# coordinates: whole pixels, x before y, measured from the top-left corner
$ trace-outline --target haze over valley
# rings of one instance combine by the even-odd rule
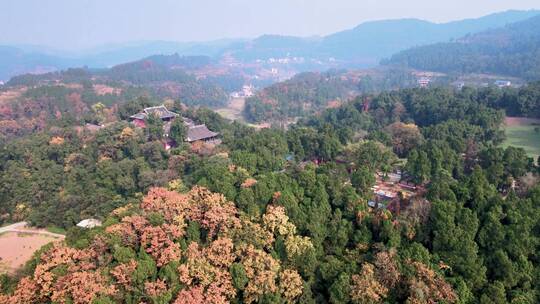
[[[510,23],[522,21],[538,14],[538,10],[497,12],[480,18],[461,20],[438,24],[418,19],[400,19],[376,21],[363,23],[355,27],[324,36],[315,36],[310,38],[276,35],[263,35],[254,39],[227,39],[205,42],[183,42],[161,41],[135,42],[70,51],[55,51],[47,47],[33,46],[2,45],[0,40],[0,65],[2,72],[0,79],[5,81],[13,76],[29,72],[40,73],[74,67],[105,68],[158,54],[169,55],[177,53],[184,56],[199,55],[211,57],[218,62],[259,63],[263,62],[271,64],[275,61],[300,71],[313,70],[324,70],[334,67],[343,68],[374,67],[381,60],[408,48],[440,42],[446,42],[486,30],[502,27]]]

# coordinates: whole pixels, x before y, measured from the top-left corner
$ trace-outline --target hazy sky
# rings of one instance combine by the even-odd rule
[[[248,38],[267,33],[306,36],[321,35],[353,27],[364,21],[383,19],[413,17],[438,22],[483,16],[490,13],[511,9],[525,9],[540,8],[540,0],[0,0],[0,44],[27,44],[44,45],[60,49],[80,49],[104,44],[146,40],[199,41],[226,38]]]

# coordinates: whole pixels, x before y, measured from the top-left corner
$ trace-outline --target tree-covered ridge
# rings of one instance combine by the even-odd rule
[[[177,303],[204,303],[210,301],[221,304],[234,297],[243,297],[245,303],[268,303],[297,302],[329,301],[333,303],[378,303],[382,301],[420,303],[454,302],[474,303],[475,294],[485,289],[481,303],[505,298],[506,289],[514,291],[507,297],[534,303],[534,291],[527,293],[528,284],[534,283],[533,259],[538,243],[533,227],[538,224],[539,192],[535,189],[526,200],[513,196],[504,201],[488,186],[481,169],[475,169],[469,181],[459,192],[469,189],[485,189],[483,193],[472,192],[468,201],[484,200],[484,207],[463,206],[454,198],[440,198],[455,192],[443,182],[431,199],[433,203],[416,201],[401,215],[395,217],[386,211],[376,212],[360,208],[354,217],[340,216],[339,207],[332,205],[334,215],[327,219],[328,234],[322,247],[294,234],[296,222],[302,222],[285,216],[294,212],[282,197],[283,193],[274,193],[262,216],[248,217],[221,196],[197,187],[185,195],[159,188],[152,188],[139,207],[120,208],[107,220],[104,228],[88,232],[72,231],[67,241],[78,250],[64,247],[54,248],[44,254],[35,269],[27,269],[33,278],[21,280],[12,297],[6,299],[40,304],[39,295],[59,301],[76,297],[75,303],[87,303],[97,298],[98,303],[130,302],[145,299],[152,303],[166,303],[181,297]],[[77,284],[83,280],[89,285],[83,289]],[[16,287],[4,281],[6,291]],[[496,281],[492,285],[486,283],[487,279]],[[504,261],[506,269],[498,269]]]
[[[185,64],[186,58],[174,57],[153,57],[146,61],[120,66],[104,71],[94,71],[83,69],[74,69],[42,75],[24,75],[12,79],[9,85],[0,90],[0,138],[9,138],[44,130],[51,126],[60,126],[110,123],[119,119],[124,119],[135,113],[120,113],[127,103],[143,96],[153,101],[167,99],[176,100],[180,99],[185,105],[214,107],[224,105],[228,100],[228,92],[236,90],[244,84],[242,75],[231,74],[212,76],[200,79],[186,72],[182,67],[176,68],[175,64]],[[192,65],[198,65],[190,60]]]
[[[331,71],[324,73],[302,73],[289,80],[275,84],[260,91],[253,97],[247,99],[243,114],[248,121],[255,122],[278,122],[289,121],[295,118],[306,118],[312,115],[320,114],[325,115],[324,110],[341,106],[347,107],[350,100],[358,97],[364,109],[377,108],[379,100],[387,98],[400,99],[400,103],[408,107],[416,107],[412,111],[418,111],[421,107],[438,106],[444,106],[438,112],[433,109],[428,109],[428,116],[432,114],[443,116],[453,115],[459,117],[457,111],[463,110],[462,106],[453,104],[449,99],[459,102],[478,104],[490,108],[505,110],[508,115],[515,116],[540,117],[539,106],[537,101],[540,97],[539,82],[533,82],[518,88],[499,88],[494,86],[476,89],[467,88],[453,92],[444,85],[450,78],[440,78],[426,94],[419,90],[413,90],[417,85],[417,78],[411,70],[401,69],[379,69],[365,72],[359,71]],[[376,114],[376,122],[388,121],[388,117]],[[443,98],[435,103],[431,102],[431,98]],[[414,117],[400,117],[403,119],[418,119]],[[440,96],[434,96],[435,92],[439,92]],[[372,104],[369,99],[375,99]]]
[[[14,92],[19,94],[10,98],[0,101],[0,138],[4,139],[17,137],[49,129],[50,127],[83,126],[87,123],[99,125],[117,120],[117,111],[129,102],[134,100],[140,96],[148,94],[147,90],[140,88],[124,86],[118,86],[111,84],[82,82],[82,84],[77,83],[48,85],[7,90],[7,93]]]
[[[139,89],[161,98],[181,98],[187,105],[219,106],[224,105],[228,99],[228,93],[240,89],[244,83],[244,76],[237,71],[229,71],[220,74],[212,73],[213,63],[209,57],[199,56],[192,56],[186,57],[175,54],[167,56],[163,55],[150,57],[134,62],[118,65],[108,69],[71,69],[39,75],[26,74],[14,77],[7,83],[8,87],[32,87],[41,86],[48,87],[60,84],[90,86],[97,84],[115,87],[118,91]],[[211,70],[203,73],[204,77],[198,77],[196,73],[207,68]],[[118,104],[123,100],[117,100]]]
[[[305,72],[307,66],[312,69],[335,67],[345,68],[352,67],[373,67],[382,59],[405,49],[416,46],[442,42],[457,38],[470,33],[477,33],[488,29],[501,27],[507,24],[521,21],[539,14],[539,11],[509,11],[493,14],[479,18],[456,21],[445,23],[433,23],[428,21],[416,19],[402,19],[369,21],[352,28],[321,37],[310,37],[306,38],[290,36],[270,35],[264,35],[252,40],[235,43],[226,48],[223,52],[242,61],[253,62],[257,60],[267,60],[271,58],[287,58],[291,59],[302,58],[299,64]]]
[[[335,100],[347,99],[355,89],[355,84],[351,81],[343,80],[340,73],[320,73],[310,72],[299,74],[290,80],[280,83],[271,86],[258,93],[255,97],[249,98],[246,103],[246,107],[244,111],[246,117],[251,121],[260,121],[283,117],[293,117],[302,115],[304,113],[312,113],[318,109],[325,108],[330,101]]]
[[[540,15],[530,19],[509,25],[503,28],[490,30],[476,34],[466,36],[454,42],[441,43],[413,48],[399,53],[393,56],[388,60],[382,62],[385,64],[404,66],[424,70],[463,74],[470,73],[488,73],[513,76],[531,80],[540,80],[540,34],[537,30],[540,26]]]
[[[313,72],[301,73],[289,80],[272,85],[260,91],[253,97],[247,99],[243,114],[247,120],[252,122],[271,121],[285,121],[299,117],[304,117],[321,112],[327,108],[336,107],[358,95],[402,88],[412,87],[416,85],[416,78],[412,75],[411,71],[399,69],[375,69],[367,71],[345,71],[333,70],[323,73]]]

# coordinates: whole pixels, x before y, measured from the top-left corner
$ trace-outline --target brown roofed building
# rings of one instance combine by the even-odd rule
[[[163,104],[159,106],[145,108],[142,112],[135,114],[129,117],[133,120],[134,124],[140,127],[145,127],[145,121],[149,115],[155,115],[164,121],[170,121],[179,116],[179,114],[173,112],[168,110]]]
[[[182,118],[185,126],[190,127],[195,126],[195,124],[193,120],[189,118],[183,117]]]
[[[209,130],[205,124],[197,125],[191,118],[182,117],[178,114],[168,110],[164,105],[146,108],[141,112],[131,116],[130,117],[135,125],[142,128],[146,128],[146,120],[149,115],[156,115],[164,121],[164,126],[163,124],[165,138],[168,138],[170,131],[172,122],[175,118],[180,117],[187,129],[187,134],[186,141],[190,143],[198,141],[210,142],[216,140],[219,135],[220,134]]]
[[[186,141],[191,143],[197,141],[201,140],[204,141],[211,141],[215,139],[220,134],[209,130],[206,125],[202,124],[203,125],[195,125],[188,128],[187,137],[186,136]]]

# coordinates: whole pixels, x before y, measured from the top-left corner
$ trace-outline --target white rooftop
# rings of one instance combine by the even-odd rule
[[[98,227],[102,225],[102,223],[100,220],[94,219],[85,219],[78,223],[76,226],[83,228],[88,228],[86,229]]]

